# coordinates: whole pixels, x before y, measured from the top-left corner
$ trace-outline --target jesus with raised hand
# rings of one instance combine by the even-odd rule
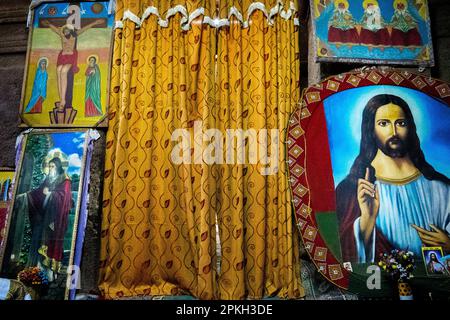
[[[337,206],[337,214],[339,222],[342,253],[344,260],[361,263],[374,262],[378,255],[396,249],[410,250],[417,256],[421,255],[421,246],[441,246],[445,251],[450,252],[450,179],[433,168],[426,160],[419,141],[413,116],[407,103],[398,96],[383,94],[374,97],[368,102],[363,112],[361,131],[362,136],[360,153],[354,162],[349,174],[336,188]]]

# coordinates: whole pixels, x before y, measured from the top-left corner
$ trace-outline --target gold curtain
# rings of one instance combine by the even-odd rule
[[[298,243],[291,205],[291,196],[287,179],[287,170],[285,150],[285,131],[290,113],[299,101],[299,58],[298,27],[294,26],[293,19],[286,20],[275,17],[273,26],[269,26],[263,12],[258,10],[252,14],[250,28],[243,29],[235,20],[231,21],[230,29],[219,29],[218,58],[218,94],[217,123],[222,129],[231,128],[279,130],[278,148],[279,160],[277,165],[278,171],[274,174],[262,175],[261,164],[232,165],[224,166],[219,178],[221,205],[218,211],[222,252],[221,271],[219,281],[219,297],[223,299],[260,298],[276,294],[284,298],[292,298],[304,296],[299,277]],[[234,4],[224,2],[221,12],[231,5],[240,3],[244,9],[249,4],[244,1],[230,1]],[[250,152],[252,144],[248,143],[246,151]],[[267,149],[272,150],[270,143]],[[270,141],[275,137],[269,136]]]
[[[227,17],[225,6],[240,6],[239,10],[248,10],[251,1],[222,2],[218,8],[215,0],[191,1],[170,1],[118,0],[115,19],[122,22],[121,28],[116,29],[111,80],[109,129],[107,135],[99,287],[106,298],[112,299],[125,296],[191,294],[202,299],[229,299],[260,298],[271,295],[287,298],[297,298],[304,295],[300,280],[297,242],[286,175],[284,135],[289,114],[299,100],[298,32],[292,19],[275,18],[271,27],[260,9],[253,12],[249,28],[245,28],[232,17],[230,27],[216,29],[205,23],[205,16],[212,17],[219,13],[221,18]],[[225,140],[227,129],[253,129],[258,133],[263,129],[280,129],[277,174],[261,175],[262,164],[207,164],[195,148],[198,136],[193,133],[198,128],[204,132],[210,129],[218,129]],[[171,15],[167,27],[161,27],[161,20],[152,13],[140,21],[129,17],[129,12],[141,18],[149,6],[155,6],[163,20],[177,4],[183,6],[189,14],[203,6],[205,14],[195,19],[186,32],[180,27],[186,22],[182,13]],[[182,140],[171,141],[177,129],[183,129],[190,143],[184,145],[179,155],[193,161],[179,164],[173,162],[174,149]],[[220,267],[217,271],[216,238],[216,218],[218,222],[221,247]],[[204,151],[213,142],[200,141]],[[271,8],[277,1],[267,1],[267,8]],[[247,155],[250,149],[247,142],[245,149]]]
[[[192,127],[192,120],[209,107],[214,98],[214,30],[195,23],[189,33],[181,32],[179,15],[172,17],[168,28],[160,28],[155,15],[151,15],[139,29],[132,20],[124,20],[123,29],[116,29],[111,84],[110,121],[107,136],[107,148],[105,160],[105,184],[103,208],[100,287],[106,298],[141,295],[172,295],[187,291],[198,297],[209,299],[214,296],[214,277],[213,262],[215,242],[214,220],[208,202],[208,167],[204,165],[174,165],[170,159],[172,147],[171,134],[174,129]],[[118,2],[116,17],[120,18],[127,9],[146,8],[138,1]],[[166,5],[168,1],[160,1],[161,5]]]

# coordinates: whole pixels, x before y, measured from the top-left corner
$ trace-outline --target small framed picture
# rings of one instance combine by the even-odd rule
[[[443,258],[443,254],[442,247],[423,247],[422,250],[423,261],[424,261],[426,272],[428,276],[442,276],[449,275],[449,271],[447,265],[446,267],[446,262]]]
[[[7,168],[1,167],[3,168],[0,168],[0,203],[5,203],[10,201],[11,199],[11,192],[12,182],[14,177],[15,169],[11,168]]]
[[[7,213],[11,198],[13,181],[15,170],[12,168],[6,168],[2,167],[0,170],[0,244],[2,242],[5,230]]]

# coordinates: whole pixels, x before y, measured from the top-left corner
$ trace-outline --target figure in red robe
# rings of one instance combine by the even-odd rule
[[[422,43],[420,34],[418,30],[418,25],[417,23],[408,10],[408,5],[406,0],[398,0],[394,2],[394,14],[391,21],[390,26],[392,28],[391,41],[392,46],[402,46],[406,47],[411,46],[421,46]]]
[[[332,43],[341,44],[359,44],[359,36],[356,27],[356,22],[353,17],[349,10],[349,5],[347,0],[339,0],[335,2],[336,7],[333,13],[333,15],[329,23],[328,42]]]
[[[63,251],[64,237],[67,229],[69,213],[72,207],[71,182],[69,177],[65,173],[60,158],[56,157],[49,162],[49,174],[40,186],[40,187],[27,193],[29,214],[32,231],[32,237],[30,249],[29,264],[40,265],[47,269],[50,282],[61,270],[63,255]]]

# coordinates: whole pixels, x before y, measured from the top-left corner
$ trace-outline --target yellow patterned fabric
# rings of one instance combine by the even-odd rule
[[[180,26],[183,14],[173,14],[167,27],[161,27],[157,15],[150,15],[138,25],[131,19],[123,19],[123,27],[116,29],[111,80],[110,112],[106,154],[99,286],[105,298],[112,299],[126,296],[191,294],[201,299],[229,299],[260,298],[274,294],[287,299],[304,296],[300,281],[298,250],[286,172],[284,136],[289,114],[299,100],[299,59],[298,31],[292,19],[275,19],[275,24],[270,27],[262,11],[252,12],[252,23],[245,29],[238,23],[219,30],[202,23],[202,16],[184,32]],[[192,144],[185,152],[193,158],[193,163],[175,164],[172,158],[175,145],[172,135],[176,129],[184,129],[195,142],[194,131],[200,127],[203,132],[216,128],[225,135],[226,129],[280,129],[278,172],[272,175],[260,175],[261,164],[207,164]],[[166,9],[179,3],[205,7],[212,12],[218,12],[214,1],[156,1],[118,0],[116,20],[121,20],[125,11],[132,10],[139,16],[151,2]],[[216,266],[216,219],[219,226],[219,237],[222,248],[220,271]],[[207,148],[209,142],[203,141],[202,148]]]
[[[260,298],[276,294],[281,297],[292,298],[303,296],[303,290],[299,281],[298,239],[293,235],[296,229],[292,221],[291,197],[287,177],[287,170],[285,150],[285,131],[290,113],[299,101],[299,58],[298,31],[291,20],[287,21],[276,19],[274,27],[268,27],[262,12],[256,11],[252,17],[252,25],[247,29],[243,29],[237,24],[231,24],[231,29],[221,29],[219,33],[218,82],[219,82],[218,107],[213,117],[220,129],[232,128],[279,129],[279,160],[278,173],[266,176],[262,175],[260,165],[244,165],[224,166],[218,177],[220,205],[218,209],[222,254],[222,263],[219,285],[220,299]]]

